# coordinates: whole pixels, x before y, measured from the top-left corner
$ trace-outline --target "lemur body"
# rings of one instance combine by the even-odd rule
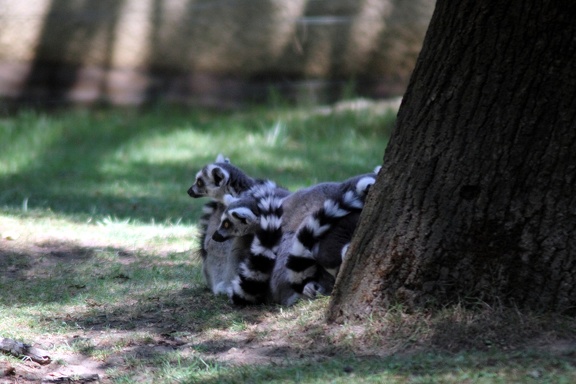
[[[249,233],[255,234],[256,238],[267,242],[266,250],[275,260],[272,273],[268,270],[263,274],[261,269],[251,271],[249,263],[245,263],[239,274],[239,281],[252,281],[245,276],[258,276],[258,290],[264,290],[264,280],[269,279],[269,292],[267,300],[284,305],[291,305],[302,296],[314,297],[318,294],[330,294],[335,279],[323,268],[323,264],[337,269],[341,260],[342,248],[346,245],[354,230],[356,221],[351,224],[342,218],[363,207],[365,193],[374,180],[372,176],[363,175],[347,180],[342,183],[323,183],[289,194],[275,195],[270,188],[267,194],[261,194],[267,199],[282,203],[274,213],[278,215],[274,220],[281,223],[281,228],[277,227],[273,231],[263,230],[262,219],[271,215],[263,210],[254,207],[262,205],[258,194],[249,193],[231,201],[222,217],[220,228],[215,234],[215,238],[225,239],[231,236],[241,237]],[[260,302],[264,299],[261,295],[255,300],[236,285],[230,295],[233,301],[245,304]],[[320,252],[327,253],[319,259],[331,260],[318,266],[315,258]],[[332,225],[342,233],[332,237],[329,235]],[[329,243],[337,237],[347,240],[334,245]],[[335,247],[342,243],[336,255],[329,255]],[[281,229],[282,237],[278,237],[277,229]],[[317,211],[322,213],[311,218]],[[305,268],[299,268],[303,263]],[[259,227],[253,223],[260,223]]]
[[[280,273],[276,275],[279,280],[271,282],[271,286],[284,286],[287,282],[296,293],[312,298],[318,293],[330,294],[336,275],[353,234],[365,201],[366,195],[371,185],[375,182],[376,174],[371,173],[351,178],[339,184],[336,190],[331,190],[329,197],[323,201],[320,207],[302,219],[296,231],[285,235],[292,238],[288,241],[291,245],[289,249],[282,248],[282,253],[278,254],[277,263],[284,264],[284,269],[279,268]]]
[[[222,216],[219,229],[213,234],[213,240],[222,241],[233,238],[237,241],[244,241],[246,236],[259,234],[260,238],[266,238],[272,235],[276,243],[269,246],[278,253],[281,248],[289,251],[292,242],[292,238],[302,219],[322,205],[327,196],[335,196],[341,183],[330,182],[320,184],[300,190],[291,194],[285,190],[270,188],[264,193],[256,186],[256,193],[252,190],[248,190],[237,198],[230,197],[226,199],[228,206]],[[235,284],[229,294],[231,301],[237,304],[255,304],[263,301],[278,303],[284,305],[291,305],[300,298],[301,294],[295,292],[286,278],[284,262],[266,265],[274,269],[262,274],[260,270],[252,271],[248,262],[244,262],[253,258],[245,255],[234,255],[232,259],[241,259],[242,268],[239,272],[236,280],[244,283],[248,288],[249,293],[239,284]],[[274,198],[280,202],[281,212],[282,236],[278,237],[274,234],[263,230],[260,226],[260,218],[270,215],[258,207],[261,203],[262,195],[267,199]],[[329,278],[328,287],[317,287],[319,292],[309,293],[312,297],[318,293],[329,293],[333,284],[333,279]],[[255,295],[250,287],[252,280],[259,280],[253,286],[261,292],[265,292],[267,296]],[[249,275],[259,276],[255,279],[250,279]]]
[[[225,209],[223,199],[225,195],[236,196],[256,185],[268,182],[248,176],[245,172],[231,164],[229,160],[219,155],[214,163],[204,166],[196,175],[194,184],[187,191],[191,198],[210,197],[212,200],[204,205],[203,214],[200,220],[200,253],[203,263],[203,274],[208,287],[216,294],[228,294],[233,280],[237,275],[237,268],[242,252],[242,242],[238,241],[233,244],[232,240],[220,242],[212,240],[213,233],[218,229],[221,217]]]
[[[204,220],[200,222],[200,247],[199,252],[202,257],[202,270],[205,281],[214,294],[226,294],[227,286],[226,282],[230,282],[234,278],[236,273],[235,268],[232,267],[233,263],[228,259],[230,254],[235,254],[238,252],[231,252],[232,241],[222,242],[217,242],[212,239],[212,235],[217,229],[220,223],[220,218],[226,207],[221,203],[213,201],[204,206],[205,211]],[[214,203],[212,212],[206,210],[210,203]]]
[[[213,235],[214,241],[224,241],[232,238],[233,244],[240,242],[243,246],[237,248],[233,246],[230,259],[238,260],[237,276],[232,282],[231,288],[228,294],[234,304],[254,304],[268,301],[269,282],[276,260],[276,256],[282,236],[282,199],[290,193],[286,190],[278,188],[273,184],[263,184],[255,186],[236,198],[231,196],[226,199],[227,207],[221,218],[220,225]],[[250,242],[249,248],[245,246]]]
[[[330,229],[316,236],[310,253],[317,264],[314,268],[313,278],[307,277],[307,281],[299,285],[287,276],[295,273],[285,267],[289,255],[298,256],[293,251],[297,231],[302,231],[302,223],[307,215],[322,209],[326,200],[336,200],[342,193],[342,186],[346,183],[322,183],[315,186],[303,189],[289,196],[286,190],[281,190],[283,216],[282,237],[275,246],[277,258],[269,275],[270,284],[267,301],[288,305],[293,304],[302,295],[312,297],[319,293],[326,294],[331,292],[335,280],[327,271],[335,275],[341,261],[341,256],[352,234],[359,213],[355,212],[331,218]],[[241,264],[246,277],[250,272],[249,263],[244,262],[254,257],[251,248],[254,244],[255,233],[239,236],[219,242],[213,239],[225,211],[224,196],[238,196],[256,185],[267,183],[265,181],[251,178],[238,168],[230,164],[229,160],[219,156],[215,163],[209,164],[197,173],[195,182],[187,192],[192,197],[209,197],[214,200],[206,204],[201,222],[202,239],[200,252],[203,260],[203,271],[207,284],[215,294],[229,294],[237,290],[242,294],[240,287],[241,277],[238,272]],[[263,301],[260,297],[248,297],[246,303]],[[262,234],[267,232],[256,228]]]

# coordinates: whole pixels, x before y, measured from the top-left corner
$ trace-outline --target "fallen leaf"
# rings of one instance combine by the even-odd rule
[[[86,299],[85,301],[88,306],[93,307],[99,307],[103,305],[103,304],[96,301],[92,299]]]

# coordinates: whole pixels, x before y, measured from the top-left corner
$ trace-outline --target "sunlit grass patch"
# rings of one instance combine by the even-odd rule
[[[199,215],[201,203],[189,199],[185,192],[198,169],[222,153],[248,172],[258,177],[272,178],[288,188],[295,189],[317,181],[337,180],[369,171],[379,164],[395,114],[387,109],[377,113],[361,110],[328,114],[309,109],[276,108],[227,113],[157,109],[141,113],[129,110],[59,112],[50,115],[28,111],[0,121],[0,207],[11,211],[26,210],[52,211],[83,219],[90,216],[149,221],[180,220],[190,223]]]

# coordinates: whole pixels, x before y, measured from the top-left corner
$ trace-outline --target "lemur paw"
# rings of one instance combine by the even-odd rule
[[[327,295],[329,294],[324,287],[316,282],[309,282],[304,286],[303,291],[303,296],[308,298],[311,299],[315,299],[317,296],[322,295]]]

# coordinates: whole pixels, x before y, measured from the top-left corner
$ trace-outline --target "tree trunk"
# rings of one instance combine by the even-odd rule
[[[513,304],[526,308],[560,311],[576,308],[576,25],[576,3],[569,1],[499,0],[458,2],[438,0],[424,44],[398,115],[397,124],[386,152],[384,166],[371,192],[335,288],[329,311],[329,321],[363,316],[397,302],[409,307],[440,306],[469,299]]]

